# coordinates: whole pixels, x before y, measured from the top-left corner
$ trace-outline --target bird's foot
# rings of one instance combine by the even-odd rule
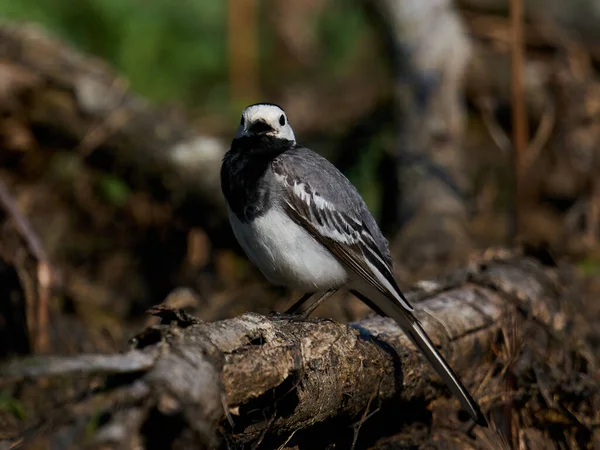
[[[277,320],[282,320],[290,322],[305,322],[318,323],[328,321],[332,320],[328,318],[311,318],[309,312],[308,314],[304,312],[300,313],[293,313],[285,312],[271,311],[268,315],[268,317]]]
[[[310,318],[310,314],[302,313],[293,313],[273,311],[268,314],[268,317],[274,320],[278,320],[285,321],[292,323],[296,323],[305,322],[314,323],[333,322],[335,321],[329,318],[315,317]]]
[[[273,319],[280,320],[286,320],[292,322],[299,322],[306,321],[309,317],[302,313],[291,313],[287,312],[271,311],[268,315],[268,317]]]

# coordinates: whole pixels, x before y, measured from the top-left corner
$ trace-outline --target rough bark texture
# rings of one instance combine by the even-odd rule
[[[42,141],[50,143],[53,139],[57,148],[72,148],[84,154],[86,162],[95,167],[113,170],[134,186],[150,185],[169,198],[170,203],[182,209],[187,220],[202,226],[212,234],[218,233],[225,217],[225,209],[220,190],[219,171],[222,157],[227,148],[225,143],[215,138],[203,135],[186,119],[163,108],[156,108],[127,89],[127,83],[100,60],[77,52],[34,26],[17,26],[2,22],[0,29],[0,110],[30,124],[31,130],[47,138]]]
[[[162,318],[161,324],[149,328],[134,339],[130,351],[120,355],[90,355],[70,358],[38,357],[10,362],[0,368],[2,384],[10,384],[24,378],[46,375],[103,375],[100,389],[57,412],[49,413],[50,423],[26,435],[26,439],[46,439],[62,448],[77,447],[85,435],[88,444],[131,447],[137,442],[166,439],[169,444],[215,446],[219,434],[221,445],[234,448],[261,444],[273,449],[290,438],[290,446],[311,442],[315,449],[337,441],[345,449],[352,440],[349,427],[366,421],[367,413],[390,405],[396,421],[432,420],[427,407],[433,405],[433,414],[444,421],[455,415],[458,401],[431,403],[446,394],[437,377],[397,326],[387,318],[371,317],[345,326],[329,320],[300,321],[281,316],[266,317],[251,313],[215,323],[203,323],[188,315],[165,307],[156,307],[152,312]],[[545,269],[534,261],[517,259],[510,261],[487,261],[458,272],[445,281],[425,283],[407,295],[415,303],[424,326],[482,405],[483,411],[490,411],[498,400],[490,397],[487,361],[505,327],[525,316],[541,325],[549,336],[562,330],[569,321],[562,310],[556,273]],[[330,430],[315,441],[310,431],[324,426]],[[93,413],[103,417],[90,432],[89,425]],[[523,339],[524,326],[513,330],[515,339]],[[159,416],[160,430],[150,425]]]

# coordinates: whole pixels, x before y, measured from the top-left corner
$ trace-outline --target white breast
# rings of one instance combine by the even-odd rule
[[[233,231],[237,239],[251,261],[256,265],[271,283],[290,287],[303,292],[319,291],[342,286],[348,281],[348,274],[346,270],[331,253],[305,230],[294,222],[282,211],[274,206],[269,212],[249,223],[243,223],[229,210],[229,216]]]

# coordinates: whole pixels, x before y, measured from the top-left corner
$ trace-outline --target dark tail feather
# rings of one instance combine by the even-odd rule
[[[460,380],[441,355],[411,312],[407,311],[393,300],[382,295],[381,300],[377,303],[356,291],[351,292],[375,311],[380,314],[392,318],[411,339],[414,343],[421,351],[451,391],[459,400],[463,407],[478,425],[487,427],[488,423],[480,409],[477,403],[462,384]]]

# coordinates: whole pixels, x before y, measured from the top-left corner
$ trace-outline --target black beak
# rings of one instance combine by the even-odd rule
[[[250,133],[258,135],[264,134],[270,131],[273,131],[273,128],[265,122],[261,120],[257,120],[250,125],[249,130]]]

